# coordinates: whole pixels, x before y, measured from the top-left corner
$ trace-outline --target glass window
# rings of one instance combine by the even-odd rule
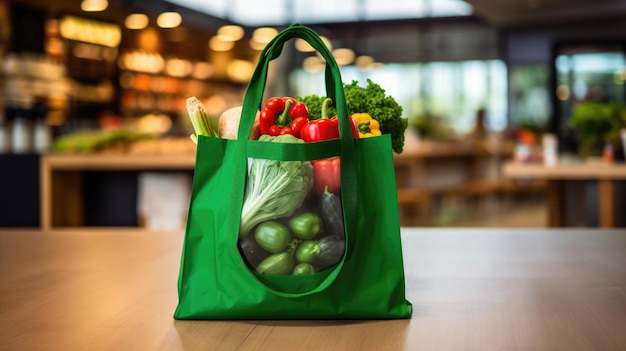
[[[551,112],[551,103],[549,98],[550,94],[548,90],[549,82],[549,72],[547,67],[543,65],[519,65],[511,68],[510,81],[511,93],[510,110],[512,123],[517,125],[531,123],[534,125],[545,127]]]
[[[372,0],[365,0],[365,20],[376,20],[396,18],[403,18],[426,17],[428,13],[428,7],[426,1],[412,0],[399,0],[395,1],[392,7],[388,1]]]
[[[182,6],[201,12],[209,14],[215,16],[220,17],[224,17],[226,16],[228,4],[225,0],[212,1],[200,0],[165,0],[168,2]]]
[[[454,16],[459,16],[468,15],[472,14],[473,10],[471,5],[465,1],[451,0],[431,0],[431,11],[430,15],[433,17]]]
[[[562,119],[567,119],[573,114],[573,109],[578,102],[591,100],[596,101],[625,103],[624,73],[626,66],[626,57],[621,50],[607,50],[603,52],[583,52],[563,53],[557,56],[555,60],[557,75],[557,84],[556,95],[559,101]]]
[[[359,4],[357,0],[345,0],[341,1],[331,0],[301,1],[292,1],[293,21],[288,20],[288,22],[313,23],[334,22],[351,21],[355,21],[359,20]]]
[[[486,112],[487,110],[487,128],[491,130],[504,130],[508,125],[507,111],[508,105],[508,82],[507,78],[508,70],[506,64],[500,60],[492,60],[487,61],[488,69],[489,89],[486,93],[487,97]]]
[[[225,2],[229,5],[228,6],[226,13],[229,18],[237,23],[240,23],[253,26],[263,25],[267,24],[272,25],[276,25],[289,22],[290,16],[289,10],[287,6],[285,6],[284,0],[269,0],[259,1],[241,0]]]
[[[426,115],[443,118],[456,133],[469,133],[474,126],[477,111],[485,108],[487,119],[487,130],[503,130],[507,125],[507,66],[500,60],[482,61],[440,62],[404,64],[389,64],[368,70],[361,70],[353,66],[342,67],[341,72],[344,83],[349,83],[355,79],[365,86],[367,78],[371,79],[385,89],[387,94],[393,96],[403,108],[404,117],[413,118],[422,115]],[[290,77],[290,83],[296,95],[304,96],[312,94],[324,95],[324,72],[306,72],[302,68],[294,71]]]
[[[253,0],[166,0],[172,3],[215,16],[228,19],[237,23],[251,26],[258,25],[284,25],[296,22],[307,23],[339,22],[347,21],[375,20],[453,16],[463,16],[472,15],[472,6],[463,0],[346,0],[341,1],[329,0],[319,0],[315,1],[303,0],[267,0],[263,1]]]

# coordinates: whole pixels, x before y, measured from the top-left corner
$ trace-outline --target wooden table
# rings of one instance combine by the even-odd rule
[[[0,232],[0,350],[343,350],[554,350],[626,350],[626,231],[575,229],[518,230],[484,229],[403,229],[403,239],[408,298],[414,305],[413,319],[380,321],[174,321],[172,315],[177,302],[176,285],[182,237],[181,233],[106,231]]]
[[[564,182],[570,180],[594,180],[598,182],[598,204],[599,226],[605,228],[615,227],[615,181],[626,179],[626,164],[581,163],[569,164],[560,164],[553,166],[545,166],[541,164],[523,164],[510,162],[503,165],[503,175],[510,178],[534,178],[547,180],[548,212],[549,227],[560,227],[564,225],[565,202],[564,195]]]

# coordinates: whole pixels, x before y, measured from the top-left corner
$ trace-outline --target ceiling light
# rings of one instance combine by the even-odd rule
[[[172,11],[168,11],[160,14],[157,18],[156,22],[159,27],[164,28],[173,28],[177,27],[181,24],[182,20],[182,18],[180,14],[176,12]]]
[[[213,74],[214,70],[213,66],[209,63],[205,62],[196,62],[193,67],[192,74],[193,78],[202,80],[210,78]]]
[[[308,42],[303,39],[299,38],[295,41],[295,47],[298,51],[303,52],[314,52],[315,50]]]
[[[225,98],[221,94],[217,94],[210,97],[202,103],[206,108],[208,116],[219,116],[227,107],[227,103]]]
[[[308,72],[312,73],[321,71],[325,68],[325,63],[320,57],[316,56],[312,56],[305,58],[303,61],[303,69]]]
[[[332,52],[338,65],[340,66],[347,65],[351,64],[354,60],[355,56],[354,51],[348,48],[338,48]]]
[[[213,36],[209,41],[209,47],[214,51],[227,51],[231,50],[234,46],[234,42],[230,41],[226,41],[222,40],[219,36]]]
[[[249,61],[243,60],[232,60],[228,65],[227,69],[227,73],[230,79],[237,82],[247,82],[252,75],[254,68],[253,64]]]
[[[369,69],[374,62],[374,59],[370,56],[366,55],[362,55],[358,57],[357,57],[355,61],[356,66],[361,69]]]
[[[125,27],[129,29],[143,29],[147,27],[149,22],[149,19],[147,15],[142,13],[133,13],[129,15],[128,15],[126,19],[125,20]]]
[[[559,85],[556,90],[556,95],[559,100],[563,101],[567,101],[570,97],[570,90],[568,86],[564,85]]]
[[[175,77],[185,77],[191,74],[193,67],[192,63],[187,60],[183,59],[173,58],[169,58],[165,63],[165,72],[169,75]]]
[[[267,43],[262,43],[255,40],[254,39],[250,39],[249,44],[250,48],[254,50],[260,51],[264,49]]]
[[[86,12],[98,12],[106,10],[108,6],[108,1],[106,0],[83,0],[81,3],[81,10],[85,11]]]
[[[113,47],[117,47],[121,40],[121,31],[118,25],[93,21],[87,19],[71,16],[66,16],[61,19],[60,26],[60,34],[62,38],[89,43]]]
[[[257,42],[260,43],[266,44],[274,38],[278,33],[278,32],[275,28],[269,27],[260,27],[256,29],[255,29],[253,33],[252,39]]]
[[[226,25],[219,28],[217,32],[217,36],[219,36],[221,40],[226,41],[236,41],[241,39],[244,35],[244,30],[241,26],[235,25]]]

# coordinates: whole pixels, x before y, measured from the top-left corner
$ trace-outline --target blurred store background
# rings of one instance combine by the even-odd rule
[[[326,40],[340,66],[344,83],[374,81],[398,101],[408,122],[404,152],[395,156],[402,224],[409,226],[465,226],[546,227],[550,222],[549,181],[540,177],[507,178],[501,169],[508,163],[621,165],[624,161],[623,131],[626,126],[626,2],[617,0],[411,0],[288,1],[212,0],[141,1],[137,0],[23,0],[0,2],[0,228],[117,227],[179,228],[184,220],[193,168],[195,146],[189,139],[192,129],[184,103],[189,96],[198,96],[214,119],[227,109],[241,105],[245,89],[263,46],[280,30],[295,22],[313,27]],[[324,93],[323,61],[301,41],[293,41],[271,67],[265,95],[303,96]],[[575,218],[565,225],[598,226],[597,184],[585,178],[572,185],[561,196],[579,194],[566,217]],[[616,224],[621,226],[623,186],[619,180],[613,188]]]

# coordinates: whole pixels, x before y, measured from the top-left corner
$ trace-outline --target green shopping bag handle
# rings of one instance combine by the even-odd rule
[[[264,284],[268,290],[279,296],[295,298],[313,294],[324,290],[333,283],[341,271],[347,257],[351,251],[352,235],[356,231],[357,205],[357,195],[354,142],[347,110],[342,80],[340,74],[339,68],[331,52],[315,31],[305,26],[294,24],[277,34],[266,46],[262,52],[258,63],[245,93],[237,140],[245,142],[237,142],[236,146],[237,162],[235,171],[236,179],[234,180],[235,186],[245,187],[245,176],[247,172],[247,154],[248,139],[257,111],[260,110],[266,81],[269,62],[279,56],[282,50],[284,43],[291,39],[300,38],[306,41],[321,54],[326,61],[325,79],[327,96],[332,98],[336,106],[339,123],[340,142],[342,200],[344,212],[344,222],[346,237],[346,250],[342,260],[338,263],[330,274],[317,285],[308,291],[297,293],[292,293],[281,291],[271,288]],[[233,201],[233,213],[241,213],[243,199]],[[235,235],[233,240],[238,239]]]
[[[322,55],[326,61],[325,82],[327,96],[333,98],[339,120],[339,129],[342,142],[353,144],[350,126],[342,81],[338,66],[331,52],[315,31],[308,27],[297,24],[294,24],[277,34],[266,46],[262,52],[256,68],[252,76],[244,97],[241,120],[238,132],[238,140],[246,140],[251,130],[257,111],[261,109],[261,104],[266,80],[269,61],[278,58],[286,41],[295,38],[300,38],[306,41]]]

